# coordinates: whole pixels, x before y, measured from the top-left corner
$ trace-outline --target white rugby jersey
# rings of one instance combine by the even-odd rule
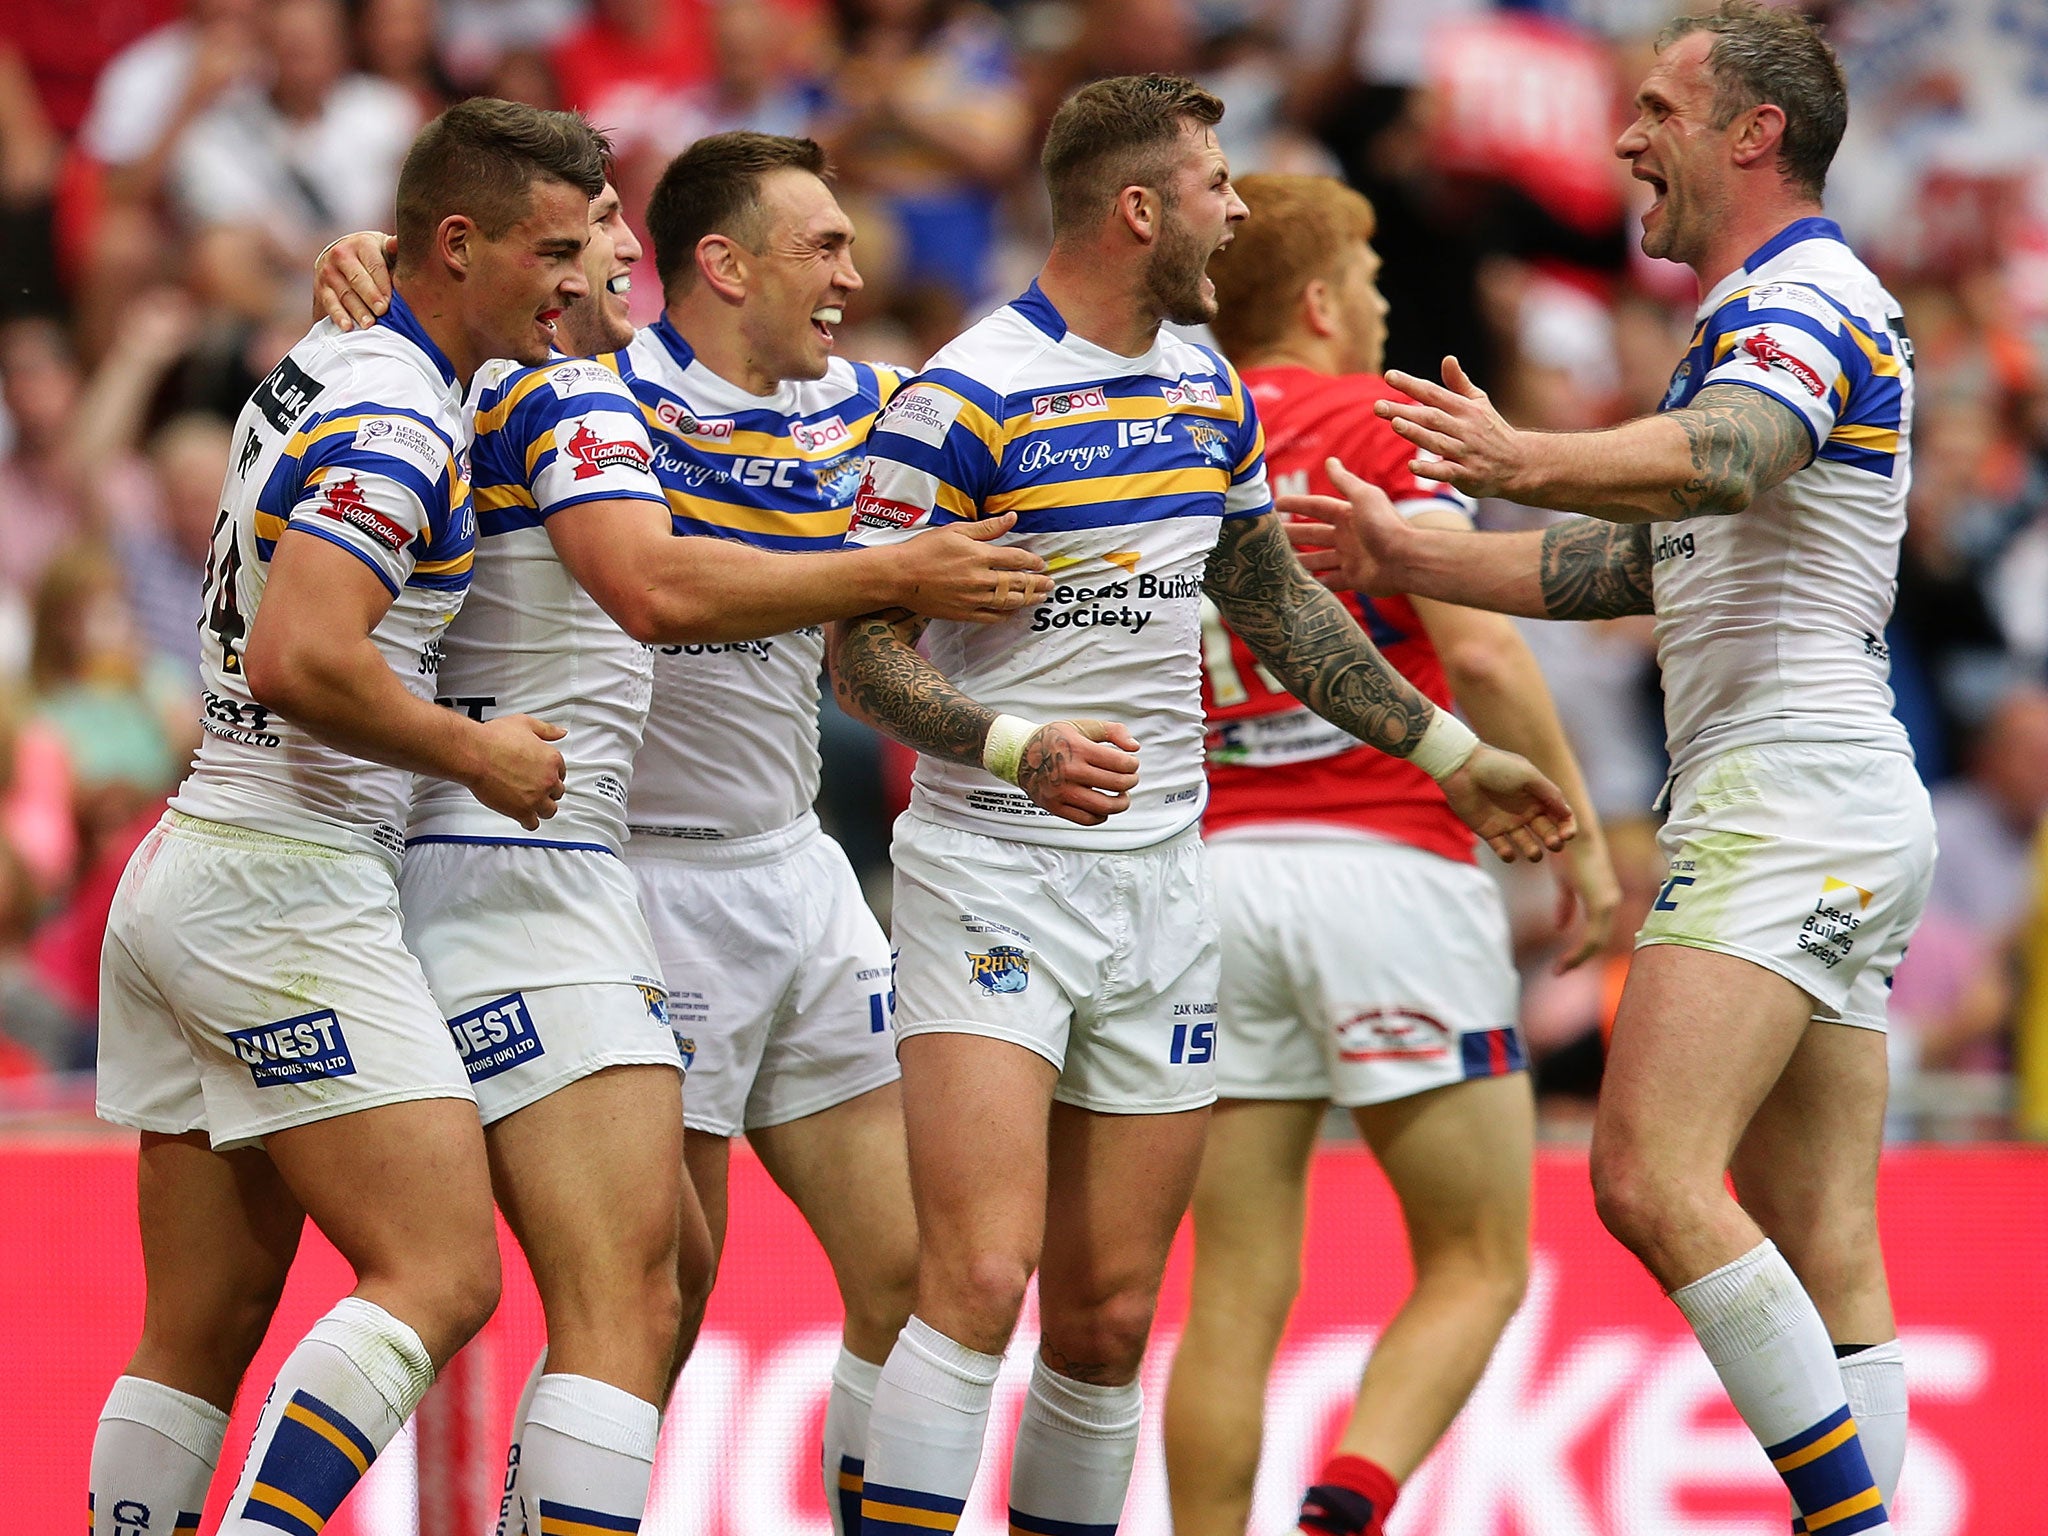
[[[170,804],[191,815],[332,846],[400,852],[411,791],[411,774],[331,749],[250,696],[243,670],[242,647],[263,596],[275,543],[288,527],[327,540],[364,562],[394,596],[370,638],[410,692],[432,698],[442,633],[461,605],[469,582],[475,531],[469,484],[469,426],[454,369],[400,297],[394,295],[388,313],[368,329],[342,333],[323,320],[298,343],[257,389],[236,422],[232,463],[212,540],[201,621],[203,740],[192,771]]]
[[[1673,375],[1662,409],[1681,408],[1708,384],[1736,384],[1762,391],[1794,410],[1813,437],[1815,459],[1740,513],[1651,525],[1656,633],[1673,770],[1726,748],[1776,741],[1860,743],[1910,753],[1906,734],[1893,716],[1885,628],[1891,614],[1908,485],[1913,363],[1898,304],[1848,247],[1834,222],[1810,217],[1787,226],[1705,296],[1690,348]]]
[[[593,500],[663,500],[649,467],[651,450],[638,406],[616,373],[597,361],[558,358],[537,369],[499,361],[480,370],[471,390],[477,542],[475,568],[467,602],[443,640],[437,701],[479,719],[522,713],[561,726],[567,788],[554,816],[530,833],[447,780],[418,780],[408,841],[508,844],[620,851],[625,837],[626,798],[649,700],[648,650],[627,636],[572,575],[553,547],[545,522],[563,509]]]
[[[1024,296],[962,334],[901,391],[875,426],[850,540],[864,545],[898,541],[927,524],[1017,512],[1020,520],[1005,539],[1041,554],[1056,585],[1049,599],[992,625],[933,621],[923,648],[952,683],[983,705],[1035,721],[1094,716],[1126,724],[1140,743],[1140,780],[1129,809],[1090,829],[1055,817],[987,772],[921,755],[914,774],[912,810],[930,820],[989,835],[1055,846],[1120,850],[1149,846],[1195,823],[1206,799],[1200,666],[1202,580],[1223,518],[1261,515],[1271,508],[1257,411],[1234,370],[1213,350],[1163,332],[1143,357],[1122,357],[1074,335],[1035,283]]]
[[[833,550],[843,545],[860,479],[863,444],[877,412],[902,382],[894,369],[833,359],[820,381],[785,381],[768,397],[749,393],[707,369],[665,316],[611,359],[640,403],[652,435],[654,465],[678,535],[728,538],[776,550]],[[714,842],[782,828],[811,810],[819,788],[818,681],[823,660],[823,631],[814,627],[764,640],[655,647],[653,699],[634,775],[629,818],[635,836]]]

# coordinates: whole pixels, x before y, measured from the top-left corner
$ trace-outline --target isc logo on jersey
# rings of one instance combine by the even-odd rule
[[[544,1052],[522,993],[514,992],[446,1021],[470,1081],[481,1082]]]
[[[1098,387],[1050,393],[1033,397],[1032,414],[1034,420],[1062,418],[1108,410],[1108,400],[1103,389]]]
[[[276,1086],[354,1075],[357,1069],[336,1015],[331,1008],[240,1031],[229,1031],[226,1036],[238,1059],[250,1068],[256,1087]]]

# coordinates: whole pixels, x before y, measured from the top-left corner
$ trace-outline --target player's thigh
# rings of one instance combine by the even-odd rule
[[[1190,1302],[1190,1327],[1202,1321],[1233,1327],[1252,1321],[1270,1323],[1275,1338],[1299,1287],[1309,1168],[1326,1109],[1324,1100],[1246,1100],[1225,1098],[1213,1107],[1191,1205],[1195,1242]]]
[[[1533,1095],[1526,1072],[1465,1080],[1392,1101],[1354,1108],[1353,1118],[1399,1200],[1418,1272],[1446,1260],[1517,1277],[1525,1272],[1528,1259],[1535,1113]]]
[[[684,1189],[681,1104],[674,1067],[637,1063],[607,1068],[580,1078],[492,1124],[486,1132],[492,1179],[500,1205],[519,1239],[544,1294],[585,1291],[585,1281],[611,1279],[628,1283],[657,1267],[674,1266]]]
[[[1048,1175],[1044,1249],[1040,1269],[1041,1326],[1049,1363],[1080,1379],[1129,1380],[1143,1352],[1169,1250],[1193,1191],[1210,1116],[1209,1108],[1145,1115],[1104,1114],[1056,1102],[1048,1134]],[[1100,1375],[1083,1375],[1084,1365]]]

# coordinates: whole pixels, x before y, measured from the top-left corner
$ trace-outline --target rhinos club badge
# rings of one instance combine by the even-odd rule
[[[968,953],[970,981],[989,994],[1012,994],[1025,992],[1029,981],[1029,956],[1023,949],[1012,945],[996,945],[985,953]]]

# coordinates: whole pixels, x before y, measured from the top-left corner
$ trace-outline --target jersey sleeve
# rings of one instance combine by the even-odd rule
[[[1235,368],[1226,361],[1222,361],[1237,413],[1229,486],[1225,492],[1223,517],[1228,518],[1261,516],[1273,509],[1273,500],[1267,477],[1264,434],[1255,403]]]
[[[436,560],[435,541],[449,531],[456,480],[456,447],[438,426],[412,412],[365,405],[343,416],[317,420],[300,431],[302,478],[298,496],[285,514],[285,526],[314,535],[346,549],[370,567],[394,596],[422,562]]]
[[[1453,512],[1470,522],[1476,509],[1473,500],[1448,484],[1419,477],[1410,466],[1416,459],[1434,456],[1407,441],[1374,411],[1374,397],[1362,394],[1348,403],[1338,432],[1336,457],[1351,471],[1381,489],[1405,518],[1427,512]]]
[[[652,448],[641,409],[620,377],[600,362],[577,360],[554,363],[513,377],[478,410],[475,456],[478,504],[486,518],[541,521],[564,508],[595,500],[666,501],[652,470]]]
[[[1858,383],[1869,376],[1870,364],[1840,312],[1816,289],[1801,283],[1771,283],[1733,295],[1710,317],[1711,362],[1699,388],[1729,383],[1761,391],[1790,408],[1809,429],[1816,452],[1827,441]]]
[[[1000,397],[956,372],[935,369],[904,385],[881,413],[869,438],[865,473],[855,501],[848,543],[872,546],[897,542],[929,525],[981,518],[983,505],[994,486],[1003,433]]]

